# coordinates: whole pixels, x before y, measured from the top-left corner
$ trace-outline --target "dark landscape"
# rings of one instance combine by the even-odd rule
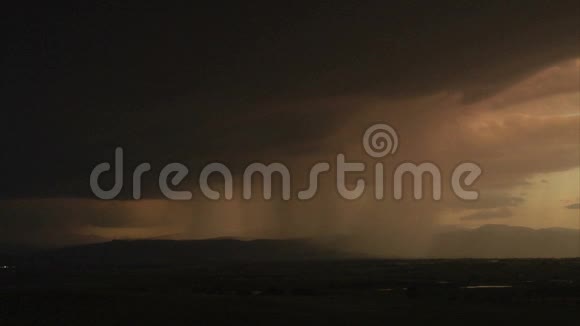
[[[163,240],[119,240],[105,243],[42,251],[27,251],[0,256],[0,324],[37,325],[49,324],[68,325],[137,324],[208,324],[318,324],[348,325],[369,324],[383,325],[390,322],[428,323],[434,320],[453,323],[486,324],[493,322],[554,322],[578,319],[580,304],[580,258],[540,259],[366,259],[356,258],[318,246],[306,240],[266,240],[244,241],[229,239],[183,241]]]

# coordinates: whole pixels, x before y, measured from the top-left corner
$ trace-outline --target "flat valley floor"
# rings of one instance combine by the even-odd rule
[[[544,259],[466,260],[328,260],[261,262],[210,262],[176,265],[128,266],[33,266],[0,266],[0,325],[214,325],[345,325],[428,324],[444,322],[452,324],[527,323],[533,324],[559,322],[578,324],[580,320],[580,259]]]

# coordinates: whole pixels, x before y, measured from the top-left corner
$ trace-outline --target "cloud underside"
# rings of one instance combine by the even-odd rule
[[[513,212],[509,209],[505,208],[500,208],[498,209],[481,211],[474,213],[461,217],[461,220],[467,221],[471,221],[486,220],[500,218],[507,218],[513,216]]]
[[[580,209],[580,203],[574,203],[576,204],[572,204],[565,206],[565,208],[570,209]]]
[[[360,137],[364,128],[374,121],[386,121],[398,130],[400,141],[398,153],[385,162],[387,183],[395,163],[405,161],[429,161],[437,163],[445,181],[458,161],[474,161],[481,165],[484,173],[476,185],[482,197],[476,202],[459,201],[452,196],[448,183],[444,181],[444,197],[441,203],[410,201],[409,191],[401,204],[388,200],[381,202],[372,201],[372,193],[351,204],[335,196],[332,174],[321,177],[319,195],[309,203],[283,202],[276,198],[272,202],[239,200],[240,193],[236,192],[236,200],[228,203],[204,201],[195,185],[197,179],[196,164],[191,161],[182,161],[190,167],[190,174],[180,188],[194,191],[194,201],[190,203],[165,203],[161,200],[103,202],[75,198],[31,200],[24,199],[3,201],[1,223],[3,239],[20,238],[25,232],[39,241],[53,242],[67,239],[61,234],[68,234],[72,242],[82,238],[152,237],[169,234],[179,234],[184,237],[207,237],[229,235],[248,237],[285,237],[342,234],[360,234],[369,239],[381,238],[388,229],[394,240],[398,234],[422,238],[443,211],[449,209],[472,210],[460,220],[470,222],[512,218],[514,208],[526,205],[526,198],[506,192],[513,187],[526,185],[530,176],[578,167],[579,116],[577,112],[578,92],[554,86],[576,82],[577,60],[551,65],[489,98],[465,104],[460,94],[443,93],[422,97],[394,100],[382,97],[331,98],[298,102],[280,107],[280,118],[293,113],[314,119],[310,123],[322,126],[323,133],[300,139],[286,147],[244,153],[248,159],[284,162],[293,173],[293,189],[303,189],[309,167],[320,160],[334,161],[336,153],[343,152],[350,161],[362,160],[370,167],[376,162],[361,151]],[[332,107],[341,109],[333,117],[341,116],[341,122],[308,115],[309,108]],[[144,193],[145,197],[159,197],[156,174],[154,170],[145,180]],[[244,161],[223,160],[238,176]],[[530,87],[553,90],[540,96],[527,93]],[[214,142],[220,142],[222,130],[215,129],[216,136],[206,136]],[[381,247],[370,243],[361,245],[364,250]],[[89,169],[80,181],[87,187]],[[126,177],[126,192],[131,190],[129,173]],[[126,155],[131,161],[132,147],[126,147]],[[374,182],[367,171],[366,176],[370,188]],[[257,117],[264,124],[271,118]],[[391,195],[392,189],[386,188],[386,198]],[[50,234],[60,234],[55,240]]]

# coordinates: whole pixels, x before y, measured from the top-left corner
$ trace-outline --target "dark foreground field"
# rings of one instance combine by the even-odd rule
[[[580,259],[544,260],[330,260],[259,262],[208,262],[182,265],[122,266],[85,265],[72,267],[10,266],[0,269],[0,325],[18,324],[53,325],[149,325],[264,324],[287,325],[299,324],[362,325],[383,325],[391,322],[421,324],[444,322],[467,324],[480,324],[516,322],[538,324],[564,321],[575,325],[580,321]]]

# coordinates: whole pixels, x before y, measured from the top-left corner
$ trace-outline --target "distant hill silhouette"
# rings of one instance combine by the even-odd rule
[[[317,241],[305,239],[275,240],[242,240],[226,238],[199,240],[166,240],[162,239],[136,240],[120,240],[41,251],[16,250],[11,246],[5,246],[4,250],[0,250],[0,265],[4,264],[24,266],[40,266],[54,268],[69,266],[75,266],[174,265],[192,265],[202,262],[265,261],[286,261],[353,258],[370,258],[363,255],[355,255],[330,248],[341,248],[341,244],[348,243],[348,237],[341,237],[333,241]],[[556,228],[535,230],[530,228],[501,225],[486,225],[476,229],[453,229],[442,232],[435,236],[431,250],[424,258],[559,258],[580,256],[580,235],[578,230]]]
[[[536,230],[530,228],[491,224],[493,225],[485,225],[473,230],[457,230],[443,233],[435,237],[433,246],[430,256],[440,258],[553,258],[576,257],[580,256],[580,231],[571,229],[557,228],[540,229]]]
[[[193,264],[200,261],[225,261],[300,260],[338,258],[345,256],[329,249],[324,249],[307,240],[255,240],[247,241],[231,239],[210,239],[208,240],[118,240],[102,243],[70,247],[38,253],[28,258],[38,263],[49,262],[53,264],[114,265],[141,265],[174,264],[182,265]]]

